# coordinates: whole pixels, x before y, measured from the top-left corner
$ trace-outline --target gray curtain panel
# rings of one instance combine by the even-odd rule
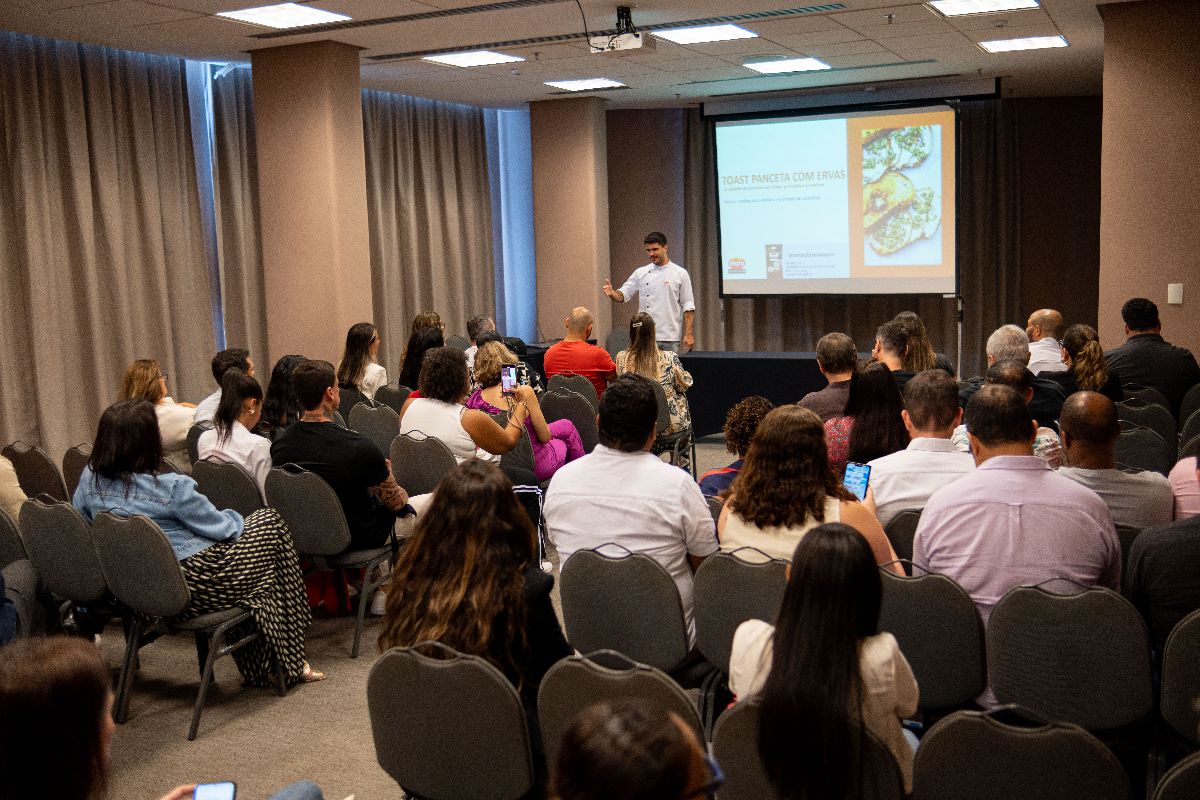
[[[208,364],[214,344],[187,103],[184,63],[180,60],[0,32],[0,258],[0,320],[0,441],[19,439],[44,446],[56,460],[70,445],[92,440],[99,412],[116,398],[125,367],[136,358],[157,358],[168,376],[172,396],[196,401],[212,390]]]
[[[477,313],[495,315],[491,212],[483,111],[478,108],[367,90],[362,94],[375,325],[382,338],[379,361],[395,379],[414,315],[423,310],[437,311],[446,323],[446,335],[465,335],[466,320]]]
[[[821,335],[835,330],[853,337],[860,351],[870,351],[877,326],[905,309],[915,311],[923,319],[935,348],[955,361],[958,342],[956,303],[937,296],[862,296],[812,295],[781,298],[719,298],[719,262],[712,122],[703,120],[698,109],[691,109],[685,120],[685,238],[697,309],[697,349],[725,351],[812,351]],[[964,308],[963,364],[959,365],[960,377],[980,374],[984,360],[983,345],[991,331],[1008,320],[1021,322],[1016,229],[1017,211],[1015,138],[1007,105],[996,100],[965,104],[960,118],[958,259]]]

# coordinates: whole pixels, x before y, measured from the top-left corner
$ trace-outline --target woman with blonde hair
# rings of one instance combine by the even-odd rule
[[[670,417],[670,424],[664,434],[676,433],[691,426],[690,410],[684,393],[693,385],[693,378],[684,368],[677,353],[659,349],[656,339],[655,320],[646,312],[638,312],[630,321],[630,348],[618,353],[616,361],[617,375],[633,372],[658,383],[665,393]]]
[[[1061,356],[1068,369],[1064,371],[1043,373],[1038,376],[1056,381],[1061,385],[1066,395],[1082,390],[1096,391],[1106,395],[1115,402],[1120,402],[1125,398],[1119,376],[1108,368],[1097,332],[1090,326],[1083,324],[1075,324],[1066,329],[1061,340]]]
[[[187,447],[187,434],[194,421],[196,405],[189,403],[178,403],[168,396],[167,377],[156,360],[139,358],[128,367],[123,378],[119,400],[144,399],[155,405],[163,451],[163,459],[172,469],[183,474],[191,474],[191,464]]]
[[[387,383],[386,369],[376,362],[381,339],[376,328],[371,322],[362,322],[354,325],[348,331],[343,353],[337,368],[336,379],[339,387],[352,387],[358,390],[366,397],[372,400],[377,389]]]

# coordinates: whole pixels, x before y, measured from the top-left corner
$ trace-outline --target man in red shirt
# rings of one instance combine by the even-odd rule
[[[583,307],[576,307],[564,321],[566,338],[552,346],[546,352],[544,358],[544,369],[547,380],[559,373],[573,373],[587,378],[595,387],[598,395],[602,395],[609,380],[616,377],[616,367],[610,355],[603,348],[590,344],[587,340],[591,335],[594,321],[591,312]]]

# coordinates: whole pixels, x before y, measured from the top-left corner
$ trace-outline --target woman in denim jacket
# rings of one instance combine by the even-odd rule
[[[198,491],[194,479],[180,474],[156,473],[163,451],[154,406],[145,399],[122,400],[109,407],[101,417],[91,457],[73,497],[74,506],[90,521],[101,511],[123,516],[146,515],[164,531],[182,568],[192,599],[181,617],[186,618],[239,606],[250,608],[261,637],[233,653],[244,680],[253,685],[270,685],[274,658],[282,663],[290,682],[307,682],[324,678],[304,661],[305,631],[311,620],[297,555],[284,522],[274,509],[260,509],[245,519],[235,510],[219,510]]]

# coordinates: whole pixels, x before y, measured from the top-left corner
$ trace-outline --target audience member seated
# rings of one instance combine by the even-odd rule
[[[1028,367],[1034,375],[1066,372],[1067,366],[1062,359],[1059,339],[1063,336],[1064,321],[1060,312],[1048,308],[1034,311],[1027,320],[1026,333],[1029,341],[1030,359]]]
[[[551,602],[552,576],[542,572],[537,561],[537,534],[514,494],[512,484],[495,465],[469,459],[456,466],[436,487],[429,513],[419,519],[412,540],[401,552],[390,583],[379,645],[381,651],[434,639],[462,653],[485,658],[503,672],[518,690],[537,746],[536,695],[543,676],[555,662],[571,654]]]
[[[1033,383],[1036,379],[1023,364],[1015,360],[1004,360],[991,364],[984,379],[984,385],[1003,385],[1013,389],[1019,393],[1030,407],[1031,415],[1034,392]],[[1038,426],[1034,444],[1034,454],[1046,461],[1051,468],[1058,469],[1063,462],[1060,436],[1053,429],[1043,424],[1043,419],[1035,416],[1034,421]],[[971,453],[971,445],[966,425],[959,425],[951,437],[956,449],[964,453]]]
[[[444,338],[442,328],[434,326],[422,328],[412,333],[407,344],[401,366],[398,380],[400,385],[416,390],[409,396],[418,398],[422,396],[418,388],[419,380],[424,359],[426,353],[433,349],[444,347]]]
[[[308,359],[301,355],[293,354],[284,356],[277,361],[272,371],[263,406],[262,414],[257,432],[273,440],[277,438],[291,425],[299,420],[303,413],[303,409],[295,393],[291,378],[296,367]]]
[[[14,466],[11,461],[4,456],[0,456],[0,508],[7,512],[14,522],[18,521],[21,506],[27,498],[18,481]]]
[[[358,389],[368,400],[373,400],[376,390],[387,383],[386,370],[377,363],[380,340],[376,327],[370,322],[363,322],[353,325],[348,331],[342,356],[337,367],[337,380],[339,387]]]
[[[903,408],[902,399],[890,369],[882,363],[869,363],[857,370],[851,379],[848,400],[843,414],[824,423],[825,438],[831,467],[839,477],[843,473],[848,461],[863,463],[904,449],[910,440],[900,415]]]
[[[227,371],[235,368],[252,377],[254,376],[254,366],[247,350],[240,348],[232,348],[221,351],[214,356],[211,363],[212,374],[219,389],[203,399],[196,407],[194,418],[194,423],[211,423],[216,413],[220,400],[222,379]]]
[[[1174,519],[1179,520],[1200,516],[1200,482],[1197,478],[1197,456],[1189,456],[1180,460],[1171,471],[1168,477],[1174,499]]]
[[[684,393],[693,385],[693,378],[684,368],[677,353],[670,350],[661,350],[655,338],[655,320],[646,312],[637,312],[630,322],[630,348],[617,354],[616,371],[618,375],[633,373],[658,382],[666,395],[670,418],[670,424],[663,434],[672,434],[691,427],[690,410]]]
[[[815,353],[818,369],[829,384],[819,390],[806,395],[796,404],[815,412],[825,422],[843,414],[848,400],[851,378],[858,364],[858,354],[854,342],[846,334],[835,332],[824,335],[817,343]]]
[[[942,370],[930,369],[918,374],[904,386],[904,409],[900,414],[911,439],[906,449],[868,462],[871,468],[865,506],[874,512],[880,524],[886,526],[901,510],[922,508],[933,493],[974,469],[974,462],[970,455],[956,450],[950,439],[963,414],[958,404],[958,386],[956,381]]]
[[[775,625],[752,619],[738,626],[731,648],[729,686],[741,702],[757,694],[760,707],[758,750],[776,796],[783,798],[848,798],[847,788],[856,765],[851,761],[852,739],[867,729],[884,742],[900,768],[907,792],[911,790],[915,742],[905,736],[900,721],[916,713],[920,692],[911,668],[891,633],[877,633],[883,589],[874,554],[865,539],[847,525],[833,523],[817,526],[797,545],[789,569],[788,583]]]
[[[26,638],[0,650],[0,741],[0,767],[6,797],[63,800],[92,800],[105,797],[109,781],[111,745],[117,729],[112,717],[113,697],[110,668],[99,649],[86,640],[63,636]],[[272,796],[269,800],[322,800],[323,796],[318,786],[303,780]],[[195,783],[176,787],[160,800],[192,800]]]
[[[615,543],[635,553],[642,553],[658,561],[673,578],[679,591],[691,643],[695,636],[693,617],[693,572],[706,557],[718,549],[712,518],[700,489],[687,472],[660,460],[650,452],[656,438],[657,400],[649,380],[635,374],[625,374],[611,382],[599,406],[599,445],[589,454],[559,470],[551,481],[543,510],[547,533],[564,565],[574,552]]]
[[[102,414],[89,463],[84,469],[73,499],[74,506],[91,522],[102,511],[125,517],[144,514],[166,533],[191,593],[191,601],[182,616],[186,618],[240,606],[250,609],[261,637],[232,653],[245,682],[261,687],[272,683],[274,662],[281,663],[290,682],[309,682],[325,676],[312,670],[304,659],[306,630],[310,620],[298,558],[285,523],[276,511],[266,507],[245,518],[234,510],[218,510],[197,490],[195,480],[178,474],[156,474],[162,451],[153,406],[143,399],[117,401]]]
[[[829,466],[819,417],[809,410],[790,405],[774,409],[766,415],[751,439],[744,466],[732,486],[718,522],[718,537],[722,551],[732,551],[742,547],[753,547],[775,558],[789,559],[799,541],[814,528],[826,522],[847,523],[867,540],[878,564],[887,564],[897,559],[879,523],[870,512],[847,491]]]
[[[131,364],[124,376],[119,400],[144,399],[152,403],[156,412],[162,445],[163,458],[175,471],[188,475],[192,469],[187,444],[187,434],[194,421],[196,407],[192,404],[175,402],[167,393],[167,379],[156,360],[140,359]]]
[[[1061,345],[1061,359],[1067,370],[1044,374],[1059,383],[1066,397],[1080,390],[1100,392],[1116,403],[1124,400],[1124,393],[1118,373],[1109,369],[1096,331],[1089,325],[1077,324],[1069,327],[1063,335]]]
[[[332,365],[327,361],[309,360],[297,366],[292,375],[295,392],[304,410],[300,420],[288,428],[271,446],[271,461],[278,466],[293,463],[320,476],[335,492],[344,513],[351,536],[350,550],[380,547],[391,538],[397,514],[411,501],[406,492],[396,484],[390,465],[373,442],[364,435],[335,424],[331,417],[341,401]],[[413,498],[416,511],[424,510],[422,503]]]
[[[415,333],[424,328],[437,328],[444,332],[445,328],[445,323],[437,312],[433,311],[421,311],[415,315],[410,329],[410,333]]]
[[[1147,622],[1155,651],[1161,655],[1163,645],[1172,628],[1188,614],[1200,607],[1200,517],[1192,517],[1169,524],[1144,530],[1135,539],[1129,553],[1126,580],[1126,595],[1141,611]],[[1200,479],[1193,465],[1193,479]]]
[[[929,571],[944,574],[958,582],[972,597],[985,623],[994,605],[1012,587],[1061,578],[1086,586],[1099,585],[1118,590],[1120,583],[1121,551],[1110,513],[1102,500],[1092,491],[1050,469],[1043,460],[1032,455],[1036,428],[1025,400],[1009,386],[990,385],[982,387],[970,400],[966,412],[967,428],[977,469],[932,495],[922,514],[914,540],[914,562]],[[1050,583],[1050,590],[1071,591],[1070,585]]]
[[[872,352],[872,356],[875,361],[886,365],[892,371],[897,387],[902,389],[904,384],[916,374],[904,369],[904,360],[908,351],[908,336],[906,328],[898,322],[891,320],[878,327]]]
[[[222,380],[221,400],[214,418],[214,429],[203,432],[198,441],[198,454],[201,459],[209,458],[226,463],[234,463],[246,470],[255,480],[261,492],[265,492],[265,482],[272,465],[270,440],[253,432],[262,414],[263,391],[257,380],[238,369],[229,369]]]
[[[955,365],[945,355],[935,352],[923,322],[914,311],[902,311],[895,316],[894,321],[900,324],[908,335],[908,350],[903,361],[903,369],[914,374],[930,369],[940,369],[952,377],[956,377]]]
[[[478,349],[475,361],[475,376],[482,387],[473,392],[465,404],[467,408],[480,410],[490,415],[507,411],[511,416],[515,402],[523,402],[528,410],[524,425],[529,434],[534,458],[534,473],[538,482],[546,481],[565,463],[583,456],[585,452],[580,436],[573,423],[565,419],[547,423],[542,412],[537,395],[530,386],[518,385],[513,392],[503,393],[501,383],[501,370],[504,365],[517,365],[516,356],[504,345],[498,342],[489,342]]]
[[[713,798],[721,783],[718,768],[693,730],[675,714],[645,703],[626,701],[604,701],[588,707],[576,716],[563,736],[552,782],[552,796],[557,800],[648,800]]]
[[[602,396],[608,381],[616,376],[616,365],[607,350],[587,342],[592,335],[594,319],[591,312],[583,307],[577,307],[564,320],[565,338],[551,346],[544,355],[544,371],[547,379],[561,373],[573,373],[587,378],[594,386],[598,396]]]
[[[1193,354],[1185,348],[1174,346],[1166,342],[1161,335],[1161,325],[1157,305],[1147,298],[1132,298],[1122,306],[1121,313],[1127,338],[1125,344],[1107,352],[1108,366],[1119,374],[1123,384],[1136,384],[1157,389],[1167,397],[1172,414],[1178,417],[1183,396],[1194,385],[1200,382],[1200,368]]]
[[[1024,330],[1012,324],[1002,326],[990,335],[986,344],[987,364],[989,368],[1001,361],[1016,361],[1023,367],[1027,367],[1030,357],[1028,337]],[[1032,397],[1030,401],[1030,409],[1033,416],[1043,426],[1055,430],[1063,401],[1066,397],[1062,385],[1051,377],[1031,376]],[[971,397],[985,382],[985,377],[974,377],[960,386],[960,404],[965,408]]]
[[[1167,524],[1172,521],[1174,500],[1167,477],[1152,471],[1131,472],[1119,470],[1116,465],[1115,446],[1121,431],[1115,406],[1110,399],[1096,392],[1081,391],[1071,395],[1064,405],[1060,422],[1067,466],[1063,466],[1059,472],[1097,493],[1108,507],[1114,523],[1140,529]]]
[[[496,326],[494,320],[486,315],[476,315],[467,320],[467,337],[472,345],[466,349],[465,353],[467,360],[468,370],[474,381],[474,359],[480,345],[479,339],[481,334],[485,332],[496,332]]]
[[[728,413],[723,428],[726,449],[737,456],[737,460],[726,467],[713,469],[706,472],[699,478],[699,485],[703,494],[707,497],[724,496],[743,465],[743,460],[752,436],[766,414],[775,407],[767,398],[755,395],[743,399],[733,406]]]

